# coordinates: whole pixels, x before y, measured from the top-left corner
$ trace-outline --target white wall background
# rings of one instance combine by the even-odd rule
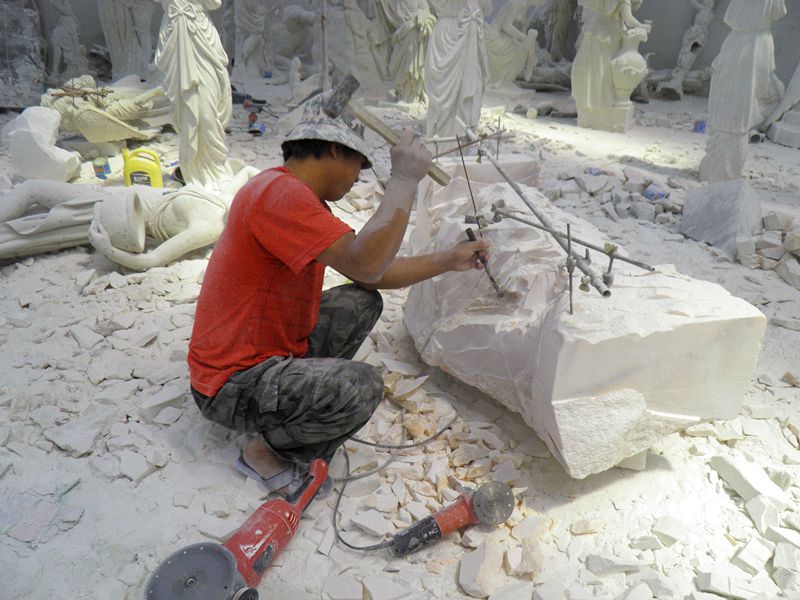
[[[644,0],[643,6],[637,14],[637,18],[653,20],[654,25],[650,40],[640,48],[644,52],[655,52],[650,63],[654,69],[673,68],[683,34],[692,23],[693,11],[688,0]],[[789,13],[774,25],[773,32],[775,40],[777,74],[784,82],[788,82],[800,60],[800,3],[795,0],[787,0]],[[93,44],[105,45],[97,12],[97,0],[70,0],[81,24],[82,43],[88,48]],[[695,68],[702,68],[710,64],[717,53],[729,29],[723,22],[723,16],[730,0],[718,0],[715,20],[711,26],[709,40],[700,55]],[[43,35],[46,39],[55,25],[49,0],[29,0],[40,9]],[[158,30],[161,18],[160,8],[153,23],[154,33]],[[294,0],[294,3],[306,5],[316,4],[318,0]],[[217,24],[221,21],[222,11],[218,10],[211,14]],[[495,0],[495,9],[499,8],[507,0]],[[274,4],[275,0],[263,0]],[[278,0],[287,4],[292,1]]]

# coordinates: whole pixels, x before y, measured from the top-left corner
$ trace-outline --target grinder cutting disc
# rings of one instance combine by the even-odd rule
[[[244,596],[240,593],[245,586],[237,570],[235,559],[229,550],[221,545],[213,543],[198,543],[186,547],[174,553],[161,563],[151,576],[145,590],[144,600],[231,600],[235,598],[242,600],[258,599],[255,590],[246,590]],[[247,591],[256,594],[248,596]]]
[[[493,481],[481,485],[472,496],[472,504],[474,512],[481,524],[490,525],[498,525],[506,521],[511,515],[514,509],[515,501],[511,488],[505,483]]]

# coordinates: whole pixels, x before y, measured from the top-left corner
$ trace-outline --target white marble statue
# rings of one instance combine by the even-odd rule
[[[574,18],[577,7],[577,0],[551,0],[546,12],[545,23],[545,46],[548,51],[553,62],[557,63],[569,59],[570,55],[569,43],[569,31]]]
[[[766,131],[769,139],[782,145],[796,148],[800,148],[800,110],[800,63],[794,73],[779,104],[775,108],[767,119],[761,124],[760,129]]]
[[[384,43],[381,34],[381,30],[377,23],[368,19],[355,0],[328,0],[327,14],[328,22],[328,57],[338,79],[352,73],[361,83],[362,90],[370,92],[383,91],[387,65],[381,62],[382,55],[376,46]]]
[[[690,0],[690,4],[694,7],[695,13],[692,26],[685,32],[675,68],[669,81],[658,84],[657,91],[662,97],[673,100],[680,100],[683,96],[683,83],[695,62],[708,37],[708,30],[713,19],[716,0]]]
[[[273,23],[274,62],[276,67],[285,71],[289,69],[293,58],[299,57],[302,63],[307,65],[313,62],[312,49],[314,45],[313,29],[319,20],[315,12],[298,5],[289,5],[282,11],[282,18]]]
[[[88,61],[85,47],[80,43],[79,30],[79,23],[69,0],[52,0],[51,6],[56,15],[56,24],[50,36],[51,49],[49,69],[51,83],[57,84],[88,72]]]
[[[169,110],[170,103],[160,87],[149,88],[141,84],[137,76],[120,80],[111,87],[99,87],[92,75],[84,75],[65,82],[64,88],[50,88],[40,99],[41,106],[54,109],[61,115],[60,131],[65,132],[77,132],[93,143],[138,139],[151,139],[158,131],[144,131],[164,122]]]
[[[224,228],[228,211],[235,193],[251,178],[260,171],[252,167],[244,167],[222,188],[218,194],[191,184],[177,190],[159,194],[154,192],[155,188],[139,189],[135,196],[127,196],[124,201],[116,196],[105,199],[93,207],[93,217],[88,233],[89,241],[96,250],[111,260],[130,269],[140,271],[170,263],[190,252],[213,244],[220,236]],[[152,239],[156,246],[146,249],[144,243],[146,238]]]
[[[425,61],[428,43],[436,18],[431,14],[427,0],[377,0],[383,17],[391,30],[389,41],[390,48],[389,73],[394,82],[395,95],[398,101],[411,104],[416,103],[427,105],[427,99],[424,88],[424,75]]]
[[[221,38],[224,51],[228,57],[235,57],[236,47],[235,3],[234,0],[223,0],[222,7],[223,13]]]
[[[783,86],[775,75],[774,43],[771,32],[772,23],[786,15],[785,0],[732,0],[725,13],[724,22],[733,29],[726,38],[714,63],[709,100],[709,136],[706,147],[706,153],[699,166],[700,181],[711,183],[740,178],[746,160],[750,131],[768,117],[783,94]]]
[[[631,124],[633,108],[629,97],[647,72],[646,60],[637,52],[638,44],[646,40],[650,30],[650,25],[639,22],[632,14],[639,6],[642,0],[579,0],[584,20],[578,51],[572,69],[572,92],[577,106],[578,126],[624,133]]]
[[[185,181],[205,187],[212,186],[231,177],[231,170],[227,160],[228,153],[225,130],[232,113],[231,87],[227,69],[228,59],[223,49],[218,33],[206,11],[219,8],[222,0],[161,0],[164,10],[164,17],[160,31],[155,63],[164,76],[163,87],[172,104],[171,117],[179,136],[179,161]]]
[[[288,79],[290,90],[292,95],[291,106],[298,106],[312,95],[321,92],[321,73],[316,73],[311,75],[305,79],[302,78],[302,62],[299,57],[294,57],[289,71]]]
[[[465,133],[463,127],[458,124],[457,117],[468,127],[473,128],[478,124],[485,85],[489,70],[484,40],[484,17],[492,12],[492,0],[431,0],[437,19],[428,46],[425,67],[425,91],[429,100],[427,119],[427,134],[429,138],[436,136],[442,137]]]
[[[97,185],[63,183],[30,179],[0,195],[0,259],[27,256],[91,243],[98,251],[119,264],[135,270],[142,270],[167,264],[194,250],[213,244],[221,233],[230,203],[240,187],[259,171],[255,168],[243,166],[218,194],[192,185],[175,190],[137,185],[126,187],[104,187]],[[146,238],[151,247],[144,246]]]
[[[95,203],[109,196],[108,192],[99,185],[84,185],[34,179],[30,179],[0,194],[0,259],[27,256],[87,244],[89,227]]]
[[[234,67],[233,74],[234,78],[264,78],[265,71],[273,71],[272,50],[272,41],[268,19],[268,4],[262,0],[234,0],[234,18],[236,34]]]
[[[485,42],[489,68],[488,83],[497,86],[508,85],[520,76],[527,81],[529,81],[538,62],[536,53],[538,33],[535,29],[527,29],[529,9],[543,0],[509,0],[500,10],[486,29]]]
[[[137,46],[137,53],[134,73],[145,76],[152,61],[154,50],[154,41],[152,33],[152,22],[156,7],[156,2],[153,0],[133,0],[131,11],[133,22],[133,27],[136,34]]]
[[[136,29],[134,25],[133,10],[134,0],[97,0],[98,10],[101,25],[112,66],[112,79],[118,79],[123,76],[139,72],[141,53]]]
[[[679,274],[672,265],[661,265],[651,274],[616,260],[611,297],[603,298],[595,289],[581,293],[575,280],[574,315],[569,313],[568,278],[564,268],[565,254],[547,233],[506,218],[485,228],[482,235],[491,242],[488,267],[505,293],[500,299],[481,270],[463,277],[442,276],[411,286],[402,319],[423,360],[484,392],[514,412],[537,433],[570,476],[580,478],[612,468],[622,460],[647,450],[665,437],[701,420],[736,418],[753,377],[767,320],[759,310],[718,285]],[[464,218],[474,210],[459,166],[449,187],[436,189],[429,207],[430,242],[414,252],[447,247],[464,236]],[[537,221],[515,193],[486,165],[467,164],[478,212],[489,217],[491,204],[503,199],[508,210]],[[602,234],[586,221],[557,209],[539,190],[520,184],[528,197],[561,232],[569,222],[573,236],[604,246]],[[608,267],[606,256],[592,251],[593,265],[598,272]],[[525,163],[505,167],[535,174],[537,165],[531,158]]]

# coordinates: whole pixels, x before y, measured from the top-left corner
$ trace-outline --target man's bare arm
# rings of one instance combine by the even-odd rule
[[[396,289],[403,288],[450,271],[464,271],[472,269],[482,269],[482,264],[478,258],[477,252],[484,258],[488,256],[486,251],[488,247],[486,240],[479,240],[475,242],[465,242],[445,251],[409,257],[396,257],[379,281],[373,283],[355,282],[367,289]]]
[[[398,143],[392,150],[392,175],[387,185],[384,197],[375,213],[357,235],[349,233],[336,240],[317,257],[320,262],[337,270],[352,279],[372,283],[379,281],[391,264],[403,240],[419,180],[427,173],[431,160],[431,155],[424,145],[410,130],[406,130]]]

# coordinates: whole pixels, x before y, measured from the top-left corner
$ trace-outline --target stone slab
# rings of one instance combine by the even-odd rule
[[[737,242],[749,238],[760,231],[762,223],[761,212],[761,199],[756,191],[743,178],[701,186],[687,192],[683,212],[683,217],[680,230],[683,235],[695,240],[705,242],[719,249],[732,258],[737,255]]]

